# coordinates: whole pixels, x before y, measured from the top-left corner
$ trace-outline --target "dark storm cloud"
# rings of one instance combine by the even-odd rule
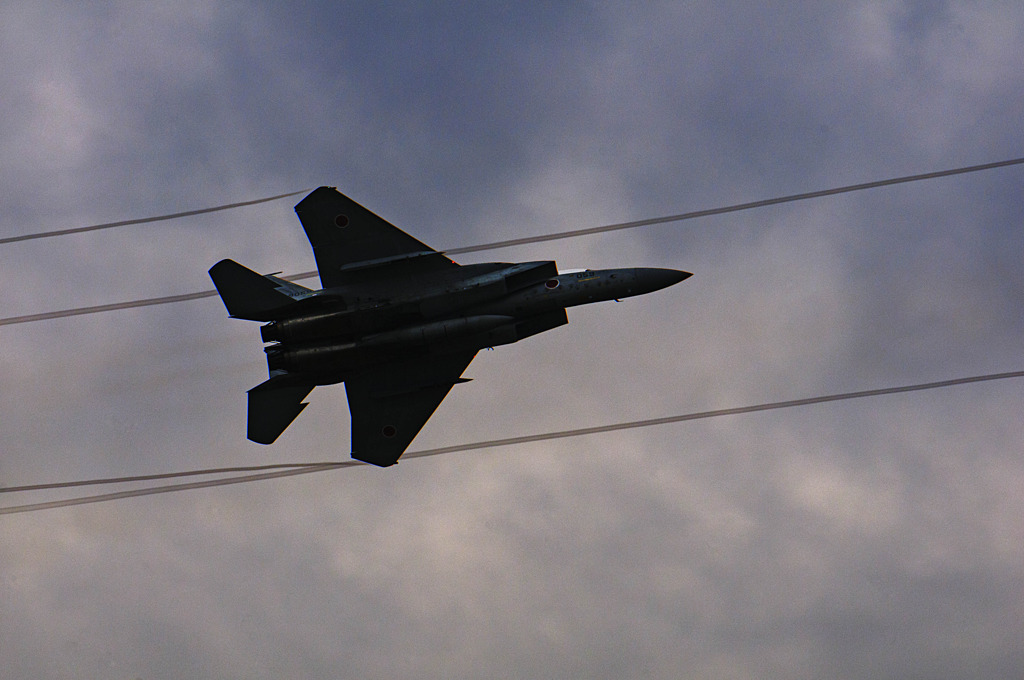
[[[334,676],[842,677],[990,675],[1020,667],[1021,481],[1018,385],[1007,384],[789,411],[413,462],[386,471],[360,470],[8,517],[1,524],[0,643],[12,677]],[[111,221],[330,183],[431,244],[454,245],[617,222],[1019,155],[1021,9],[1011,3],[944,4],[851,2],[729,5],[502,9],[424,4],[273,9],[229,5],[18,7],[3,9],[0,117],[5,235]],[[568,327],[480,357],[416,442],[418,448],[893,384],[1020,369],[1020,172],[1008,170],[663,227],[502,251],[502,259],[557,258],[562,266],[671,265],[696,272],[684,285],[642,299],[572,311]],[[244,390],[266,377],[254,324],[228,320],[217,299],[4,327],[0,477],[9,484],[347,455],[348,419],[342,388],[317,390],[298,423],[272,448],[244,441]],[[264,271],[307,271],[313,259],[286,202],[171,224],[4,247],[4,316],[209,288],[206,267],[227,256]]]

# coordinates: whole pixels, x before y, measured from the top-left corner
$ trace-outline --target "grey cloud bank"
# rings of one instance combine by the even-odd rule
[[[411,461],[391,470],[354,470],[15,516],[0,521],[0,677],[680,677],[1012,677],[1023,667],[1024,483],[1019,382],[983,385]],[[231,4],[8,7],[1,11],[0,144],[4,213],[0,237],[165,212],[320,184],[335,185],[427,243],[459,245],[641,218],[1020,155],[1022,9],[1014,3],[845,2],[566,8],[513,11],[408,3],[355,10],[314,3],[297,12]],[[556,258],[562,266],[668,266],[696,273],[685,285],[632,301],[574,311],[566,328],[480,357],[413,446],[421,448],[817,394],[1020,369],[1024,289],[1019,168],[470,257],[462,260]],[[265,376],[255,331],[211,300],[3,328],[0,480],[3,484],[348,456],[344,392],[325,390],[273,448],[244,441],[244,390]],[[3,246],[3,316],[210,288],[205,269],[227,256],[266,271],[305,271],[314,260],[286,201],[170,223]]]

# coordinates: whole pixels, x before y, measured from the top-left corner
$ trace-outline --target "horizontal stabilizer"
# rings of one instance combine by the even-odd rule
[[[313,294],[312,290],[299,284],[283,279],[273,275],[268,274],[262,276],[272,281],[278,286],[277,290],[297,300],[306,298]]]
[[[281,309],[294,303],[296,299],[284,291],[284,287],[273,278],[263,276],[229,259],[225,259],[215,265],[208,271],[230,315],[235,318],[259,321],[269,321],[276,319]]]
[[[285,376],[278,376],[264,382],[248,391],[248,439],[261,444],[272,444],[280,435],[296,418],[308,404],[301,401],[313,390],[314,384],[297,382]]]

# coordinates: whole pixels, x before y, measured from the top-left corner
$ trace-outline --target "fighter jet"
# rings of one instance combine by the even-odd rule
[[[383,468],[395,464],[454,385],[469,381],[461,376],[479,350],[512,343],[568,323],[566,307],[641,295],[673,285],[691,276],[689,272],[651,268],[588,270],[559,273],[554,261],[459,265],[332,188],[320,186],[294,207],[313,249],[322,287],[317,292],[273,275],[261,275],[227,258],[208,271],[231,317],[260,322],[270,378],[248,391],[248,439],[261,444],[272,444],[308,404],[303,401],[316,386],[345,383],[351,418],[351,457]]]

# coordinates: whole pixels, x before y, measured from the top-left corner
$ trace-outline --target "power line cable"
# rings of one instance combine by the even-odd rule
[[[584,236],[613,231],[687,220],[703,217],[864,190],[1024,164],[1024,157],[921,174],[911,175],[761,200],[649,219],[499,241],[471,246],[444,250],[448,254],[462,254]],[[0,318],[0,326],[24,323],[185,301],[211,297],[217,294],[213,289],[199,292],[68,309],[42,313]],[[283,277],[288,280],[294,281],[317,277],[318,271],[308,271]]]
[[[0,515],[20,513],[116,500],[124,498],[149,495],[255,481],[289,476],[362,464],[352,461],[305,467],[295,468],[257,474],[153,487],[45,502],[14,506],[0,507]]]
[[[909,385],[843,393],[740,407],[721,409],[583,428],[505,438],[410,452],[403,455],[403,460],[467,451],[583,436],[716,417],[790,408],[845,400],[935,389],[974,383],[1024,377],[1024,371],[1014,371]],[[277,470],[255,474],[145,488],[37,503],[0,507],[0,515],[21,513],[115,500],[125,498],[241,483],[365,465],[355,460],[338,462],[297,464],[280,464],[291,469]],[[217,470],[208,470],[147,476],[150,479],[233,471],[241,468],[224,468]],[[33,485],[37,488],[58,488],[93,481],[47,485]]]
[[[882,187],[975,172],[1009,166],[1024,164],[1024,157],[1007,160],[926,173],[905,176],[761,200],[655,218],[529,237],[500,241],[462,248],[450,249],[445,252],[452,254],[468,253],[548,241],[558,240],[607,232],[686,220],[747,210],[774,205],[848,193]]]
[[[4,245],[18,242],[109,229],[118,227],[163,221],[209,213],[264,203],[308,192],[309,188],[302,190],[261,198],[211,207],[161,215],[99,224],[87,226],[33,233],[10,237],[0,238],[0,245]]]
[[[11,317],[0,318],[0,326],[9,325],[98,313],[103,312],[166,304],[218,296],[216,289],[198,292],[144,299],[124,302],[74,308],[70,309]],[[319,273],[315,271],[278,277],[291,281],[314,277]]]
[[[81,307],[56,311],[10,317],[0,318],[0,326],[17,324],[105,312],[110,311],[165,304],[217,296],[216,290],[205,291],[124,302]]]
[[[282,463],[251,466],[240,466],[202,469],[179,472],[92,479],[67,482],[46,483],[27,485],[0,487],[0,493],[10,493],[30,491],[49,490],[86,486],[120,484],[143,481],[151,481],[194,476],[199,476],[240,472],[253,472],[277,469],[309,467],[319,465],[332,464],[330,463]]]

